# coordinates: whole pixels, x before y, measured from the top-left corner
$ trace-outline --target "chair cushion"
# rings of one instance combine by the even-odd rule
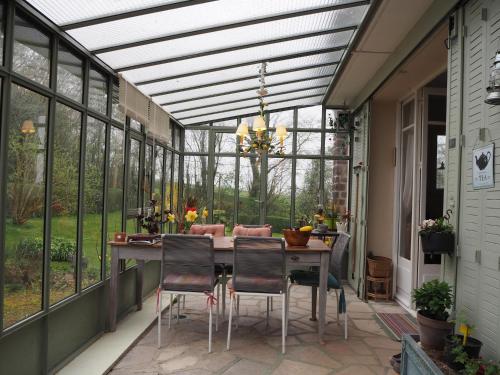
[[[163,290],[182,291],[202,292],[209,291],[213,291],[213,285],[211,285],[212,277],[205,275],[176,274],[169,274],[164,278]]]
[[[271,293],[278,294],[284,292],[285,287],[283,279],[280,277],[273,277],[271,278],[267,277],[255,276],[249,277],[237,276],[237,284],[238,288],[234,289],[234,280],[230,279],[227,284],[229,289],[233,289],[237,292],[262,293]]]
[[[224,224],[205,224],[207,225],[199,224],[193,224],[191,227],[189,232],[190,234],[199,235],[211,234],[215,237],[221,237],[225,236],[225,228]]]
[[[295,283],[300,285],[309,286],[314,286],[319,287],[319,272],[315,271],[295,270],[290,271],[290,278],[292,283]],[[341,284],[330,272],[328,275],[328,283],[327,285],[328,289],[341,289]]]
[[[247,228],[242,225],[236,225],[233,230],[233,236],[246,236],[267,237],[271,237],[272,236],[271,229],[270,227],[252,228]]]

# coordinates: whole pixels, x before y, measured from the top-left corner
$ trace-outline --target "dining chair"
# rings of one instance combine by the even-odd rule
[[[162,241],[162,256],[160,278],[160,284],[158,289],[157,304],[158,334],[158,347],[161,348],[161,325],[162,293],[168,293],[170,297],[170,303],[168,319],[168,328],[171,327],[173,295],[197,295],[206,297],[209,308],[209,337],[208,352],[211,353],[212,333],[212,325],[213,305],[217,304],[215,326],[218,331],[219,299],[219,286],[215,273],[213,236],[193,235],[164,234]],[[214,297],[214,289],[217,284],[217,298]]]
[[[227,349],[230,349],[234,300],[242,296],[282,297],[282,352],[285,353],[286,313],[286,293],[287,289],[285,242],[283,238],[261,237],[235,237],[234,242],[234,247],[233,274],[232,278],[228,283],[230,291],[230,307],[228,327]],[[239,303],[236,306],[236,326],[238,326],[239,314]]]
[[[343,268],[348,255],[350,235],[346,233],[339,233],[337,240],[332,245],[330,255],[329,272],[327,285],[328,291],[334,290],[337,298],[337,324],[340,324],[339,316],[340,312],[344,314],[344,336],[346,340],[348,334],[347,313],[347,309],[344,289],[342,283]],[[289,302],[291,294],[291,289],[293,285],[312,286],[312,293],[316,293],[319,286],[319,271],[295,270],[291,270],[289,277],[291,282],[288,288],[287,299],[287,310],[289,307]],[[338,292],[340,290],[340,297]]]

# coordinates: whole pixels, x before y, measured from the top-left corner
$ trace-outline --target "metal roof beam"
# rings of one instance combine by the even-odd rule
[[[316,14],[354,7],[367,5],[370,4],[370,0],[361,0],[350,3],[345,3],[299,10],[295,10],[274,15],[268,16],[260,16],[245,20],[218,25],[210,27],[197,29],[171,34],[164,35],[157,37],[109,46],[93,50],[94,53],[103,53],[150,44],[171,40],[226,30],[280,20],[297,17]]]
[[[236,108],[235,108],[228,110],[224,110],[207,113],[206,113],[202,115],[179,118],[177,118],[181,121],[187,119],[205,116],[207,116],[220,113],[224,113],[230,111],[234,111],[246,109],[251,108],[255,108],[255,104],[251,106],[247,106]],[[309,95],[296,98],[289,99],[276,101],[274,102],[269,102],[268,105],[276,104],[286,102],[293,100],[298,100],[310,98],[315,97],[322,97],[322,95],[319,95],[315,94],[313,95]]]
[[[149,62],[135,64],[117,68],[115,69],[119,72],[142,68],[163,64],[198,58],[225,53],[263,46],[267,45],[287,42],[302,39],[311,38],[324,35],[340,33],[341,32],[356,30],[357,25],[337,28],[299,34],[250,43],[222,48],[185,55],[164,59],[157,60]]]
[[[247,91],[260,89],[260,86],[254,86],[252,87],[247,87],[247,88],[230,91],[221,92],[204,96],[199,97],[195,97],[166,103],[160,103],[161,106],[177,104],[188,102],[201,99],[206,99],[226,95]],[[286,81],[278,83],[266,85],[266,88],[301,82],[324,78],[328,78],[332,76],[331,74],[325,75],[315,76],[304,78]]]
[[[168,112],[173,114],[178,113],[190,111],[194,110],[207,108],[230,104],[254,99],[257,100],[257,96],[253,95],[255,96],[229,101],[216,103],[202,106],[194,107],[187,108],[179,110]],[[312,87],[308,87],[307,89],[302,88],[298,89],[289,90],[281,92],[274,93],[266,95],[265,98],[280,95],[288,94],[307,90],[311,90],[328,87],[328,83],[324,85],[321,85]],[[231,110],[233,109],[228,109]]]
[[[91,26],[103,23],[110,22],[133,17],[155,13],[175,9],[192,6],[214,1],[217,0],[180,0],[175,2],[146,8],[129,11],[93,18],[91,19],[73,22],[61,25],[61,28],[66,31],[68,30]]]

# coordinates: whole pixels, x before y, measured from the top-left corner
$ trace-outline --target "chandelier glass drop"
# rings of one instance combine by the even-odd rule
[[[247,122],[242,122],[238,127],[236,133],[240,141],[239,146],[240,154],[246,156],[249,154],[257,154],[259,158],[264,154],[270,153],[281,156],[285,155],[285,150],[284,141],[288,135],[286,126],[282,124],[278,124],[274,135],[268,131],[265,118],[265,111],[267,104],[264,100],[264,96],[268,95],[268,91],[265,86],[265,78],[267,63],[263,62],[259,70],[260,77],[259,78],[260,87],[257,91],[257,96],[259,103],[259,114],[254,119],[251,131]]]

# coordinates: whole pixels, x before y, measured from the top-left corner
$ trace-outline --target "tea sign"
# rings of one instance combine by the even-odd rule
[[[494,144],[493,143],[483,147],[474,149],[473,152],[472,168],[473,170],[473,188],[478,189],[489,188],[494,187]]]

